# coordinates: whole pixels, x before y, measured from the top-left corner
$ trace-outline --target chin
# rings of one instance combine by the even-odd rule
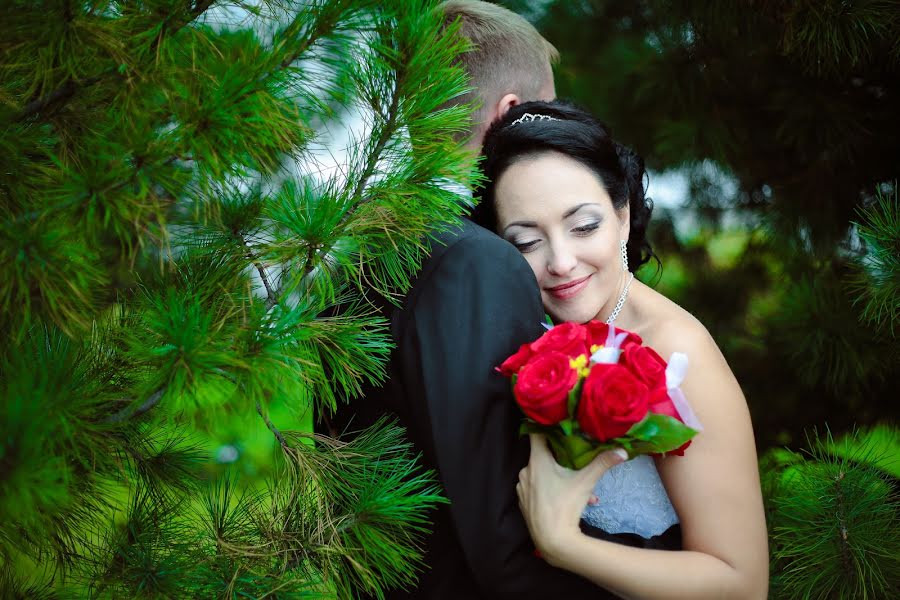
[[[593,310],[585,308],[581,308],[575,307],[560,309],[556,307],[547,307],[545,304],[545,309],[555,322],[568,322],[585,323],[593,319],[599,310]]]

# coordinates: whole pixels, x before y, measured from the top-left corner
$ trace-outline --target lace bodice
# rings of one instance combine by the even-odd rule
[[[648,456],[639,456],[614,467],[607,471],[594,487],[594,494],[600,499],[597,505],[587,505],[582,516],[588,523],[609,533],[635,533],[647,539],[660,534],[679,522],[677,515],[667,495],[652,458]]]

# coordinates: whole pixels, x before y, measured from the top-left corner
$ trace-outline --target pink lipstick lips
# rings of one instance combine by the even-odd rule
[[[578,294],[586,286],[591,276],[591,274],[582,278],[575,280],[550,288],[544,288],[548,293],[555,298],[562,300],[570,299]]]

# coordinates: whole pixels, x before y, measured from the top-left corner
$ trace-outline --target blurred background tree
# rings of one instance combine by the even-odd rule
[[[562,54],[557,71],[557,94],[585,105],[612,126],[614,135],[644,156],[651,171],[650,196],[674,182],[685,189],[676,205],[658,201],[651,241],[662,259],[662,273],[649,268],[640,275],[697,316],[713,333],[743,386],[751,408],[760,450],[783,444],[802,447],[806,427],[828,423],[836,436],[857,426],[896,421],[900,408],[900,213],[897,185],[900,169],[900,4],[893,0],[771,2],[764,0],[726,3],[671,0],[540,2],[503,2],[530,17]]]
[[[79,597],[305,597],[319,593],[348,597],[413,583],[428,509],[441,500],[432,474],[420,470],[401,430],[386,421],[348,443],[311,436],[310,413],[357,395],[362,383],[381,380],[390,342],[386,324],[362,298],[363,282],[385,295],[403,293],[427,245],[428,232],[458,220],[465,202],[434,184],[441,177],[467,183],[475,165],[453,142],[467,109],[434,110],[465,87],[464,75],[450,63],[461,48],[456,38],[441,38],[433,1],[145,0],[139,1],[4,0],[0,33],[0,483],[0,592],[2,598]],[[332,170],[322,170],[322,146],[330,129],[357,117],[366,123]]]

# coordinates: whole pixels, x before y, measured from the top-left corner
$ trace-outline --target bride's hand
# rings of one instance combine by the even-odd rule
[[[564,548],[572,536],[583,535],[579,528],[580,517],[591,496],[594,485],[608,469],[624,461],[626,457],[624,450],[618,449],[601,453],[588,465],[577,471],[560,466],[553,457],[543,435],[530,434],[531,450],[529,464],[521,470],[516,488],[521,509],[533,541],[543,557],[552,564],[559,549]]]

